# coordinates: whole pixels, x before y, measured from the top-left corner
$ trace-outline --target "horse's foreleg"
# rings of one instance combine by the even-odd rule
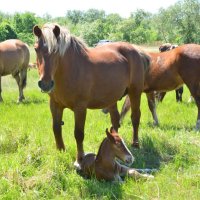
[[[1,82],[1,75],[0,77],[0,102],[2,102],[3,101],[1,93],[2,93]]]
[[[130,110],[131,106],[130,100],[128,94],[126,97],[123,105],[122,108],[120,115],[120,124],[121,124],[127,112]]]
[[[86,108],[82,109],[76,108],[78,109],[74,109],[75,124],[75,128],[74,133],[77,145],[77,160],[75,164],[76,165],[80,164],[81,160],[82,161],[84,154],[83,144],[84,136],[84,129],[86,117]]]
[[[152,93],[148,93],[146,94],[148,102],[148,106],[150,110],[154,121],[153,123],[155,126],[159,125],[158,119],[156,111],[155,96],[154,92],[150,92]]]
[[[50,100],[50,107],[52,115],[53,121],[53,130],[56,142],[56,145],[59,150],[65,150],[65,148],[62,136],[62,122],[63,108],[58,105],[51,97]]]
[[[131,119],[133,127],[133,141],[132,145],[137,148],[139,148],[138,134],[138,130],[139,126],[141,113],[140,110],[141,91],[133,90],[132,89],[130,94],[129,92],[129,96],[131,104]]]
[[[117,132],[118,130],[118,129],[120,126],[119,122],[120,118],[119,113],[117,107],[117,103],[115,104],[112,106],[111,106],[108,108],[110,115],[112,125]]]

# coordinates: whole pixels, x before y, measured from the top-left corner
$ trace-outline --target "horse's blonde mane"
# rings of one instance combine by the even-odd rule
[[[71,45],[74,49],[76,52],[80,52],[80,50],[83,50],[83,52],[86,52],[86,46],[84,42],[83,42],[79,39],[75,37],[70,34],[69,30],[56,24],[48,23],[42,27],[42,31],[44,38],[45,41],[48,47],[48,53],[57,52],[59,53],[59,55],[63,56],[65,52],[70,46]],[[59,26],[60,30],[60,34],[58,40],[55,36],[53,32],[55,25]]]

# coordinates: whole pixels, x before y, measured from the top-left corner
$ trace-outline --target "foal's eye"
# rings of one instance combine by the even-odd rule
[[[121,143],[120,142],[116,142],[116,145],[119,149],[121,147]]]

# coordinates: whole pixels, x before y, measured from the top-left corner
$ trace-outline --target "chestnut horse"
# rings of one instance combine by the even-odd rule
[[[159,48],[159,51],[162,52],[169,51],[177,47],[179,45],[175,45],[168,43],[164,43],[166,44],[162,44]],[[178,102],[182,102],[183,86],[181,86],[181,87],[175,90],[176,94],[176,101]],[[162,102],[162,101],[164,98],[166,94],[166,92],[160,92],[162,93],[158,93],[158,98],[159,96],[158,100]]]
[[[137,169],[130,168],[126,166],[121,164],[114,159],[117,158],[122,161],[129,165],[133,163],[134,159],[131,153],[128,149],[122,138],[119,135],[112,127],[109,132],[106,128],[106,133],[107,137],[103,140],[98,151],[97,155],[93,153],[89,153],[84,156],[82,161],[80,165],[81,169],[80,168],[80,173],[88,178],[94,177],[98,180],[117,181],[122,181],[122,177],[127,176],[134,178],[135,180],[140,178],[149,179],[153,178],[153,176],[151,175],[145,174],[141,174],[137,172]]]
[[[35,44],[35,49],[37,56],[37,62],[40,78],[38,84],[43,92],[49,93],[50,97],[50,105],[53,121],[53,128],[57,149],[64,150],[65,148],[62,136],[62,117],[64,108],[69,108],[74,112],[75,124],[74,134],[77,144],[77,161],[80,162],[84,154],[83,146],[85,121],[87,108],[94,109],[108,107],[110,113],[112,126],[118,131],[119,125],[119,115],[116,102],[127,93],[130,98],[132,113],[131,117],[134,131],[134,139],[133,144],[138,147],[138,128],[140,120],[140,100],[144,85],[144,69],[149,57],[139,53],[139,51],[130,44],[122,42],[112,43],[95,48],[89,48],[79,39],[71,35],[68,30],[54,24],[45,24],[42,29],[37,26],[34,27],[33,31],[38,40]]]
[[[2,90],[1,89],[1,76],[5,76],[11,74],[15,78],[19,88],[19,96],[18,100],[19,102],[23,100],[24,99],[23,90],[26,85],[27,76],[27,72],[30,56],[29,50],[27,45],[21,41],[16,39],[11,39],[0,43],[0,101],[3,101],[1,94]]]
[[[198,110],[197,120],[196,125],[196,129],[199,130],[200,128],[200,75],[199,77],[200,71],[200,45],[194,44],[185,44],[174,49],[166,52],[158,53],[148,53],[151,58],[151,63],[149,69],[145,75],[145,82],[144,91],[147,95],[149,107],[153,117],[154,123],[158,124],[158,121],[156,111],[154,93],[152,92],[156,91],[160,92],[173,90],[180,87],[184,83],[186,84],[195,100]],[[122,109],[121,116],[121,120],[123,118],[130,107],[130,102],[127,96]]]

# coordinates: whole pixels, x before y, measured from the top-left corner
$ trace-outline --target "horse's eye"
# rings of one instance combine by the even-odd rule
[[[116,142],[116,145],[119,149],[121,147],[121,143],[120,142]]]

